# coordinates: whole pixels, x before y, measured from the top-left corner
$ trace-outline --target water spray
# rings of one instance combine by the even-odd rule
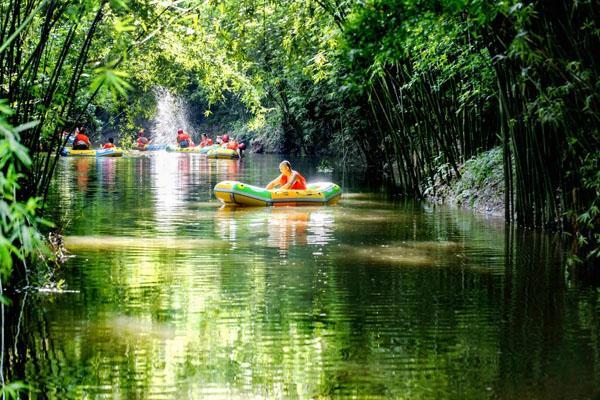
[[[157,87],[152,90],[156,99],[157,109],[153,121],[150,138],[153,144],[162,145],[174,144],[177,134],[177,129],[182,129],[193,137],[193,127],[189,120],[189,109],[186,101],[179,97],[172,94],[168,89],[161,87]]]

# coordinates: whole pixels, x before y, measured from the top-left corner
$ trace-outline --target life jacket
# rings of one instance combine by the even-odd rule
[[[85,150],[89,149],[91,145],[89,141],[89,138],[84,134],[78,133],[75,137],[72,144],[72,148],[75,150]]]
[[[232,140],[228,142],[227,143],[227,149],[236,150],[240,147],[239,146],[237,142],[238,141]]]
[[[296,171],[292,170],[293,173],[296,174],[296,179],[294,183],[289,189],[298,190],[306,190],[306,180],[301,174]],[[283,185],[287,183],[288,179],[286,175],[282,174],[279,183],[281,185]]]
[[[103,146],[104,150],[105,149],[115,148],[116,146],[112,143],[108,142],[110,143],[105,143]]]
[[[83,142],[89,146],[90,144],[88,136],[84,134],[80,133],[79,133],[75,136],[74,143]]]
[[[179,142],[188,141],[189,143],[193,142],[191,140],[191,138],[188,134],[184,133],[177,135],[177,140],[178,144]]]
[[[149,142],[149,141],[146,137],[140,136],[142,137],[138,137],[137,142],[138,147],[142,147],[147,145]]]
[[[208,138],[204,139],[200,142],[200,147],[212,146],[213,144],[213,143],[212,139]]]

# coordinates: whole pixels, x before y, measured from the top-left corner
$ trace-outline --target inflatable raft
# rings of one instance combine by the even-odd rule
[[[124,155],[124,151],[121,148],[103,149],[94,150],[96,149],[82,150],[74,150],[71,148],[64,148],[61,153],[62,156],[69,157],[121,157]]]
[[[177,146],[171,145],[167,145],[169,146],[166,146],[165,150],[169,152],[191,153],[198,154],[205,154],[205,155],[211,151],[211,150],[215,150],[221,148],[217,145],[201,147],[199,146],[184,148],[180,148]]]
[[[215,197],[227,205],[252,206],[289,206],[312,205],[331,205],[337,203],[341,197],[341,190],[339,186],[329,182],[308,184],[306,190],[269,190],[235,181],[224,181],[217,184],[214,188]]]
[[[210,151],[216,149],[217,149],[221,146],[217,145],[210,145],[212,146],[207,146],[200,148],[200,153],[202,154],[206,154]]]
[[[239,154],[234,150],[221,148],[216,148],[218,149],[212,149],[207,152],[207,157],[213,159],[235,159],[239,158]]]
[[[168,145],[165,150],[169,152],[190,153],[194,153],[198,154],[202,152],[200,147],[195,147],[181,148],[177,146],[172,145]]]
[[[135,149],[139,151],[158,151],[165,150],[167,146],[166,145],[152,144],[148,144],[150,145],[142,146],[136,146]]]

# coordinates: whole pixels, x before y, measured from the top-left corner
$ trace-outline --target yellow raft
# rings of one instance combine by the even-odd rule
[[[235,150],[220,148],[216,148],[218,149],[212,149],[207,152],[207,158],[216,159],[235,159],[239,158],[239,154]]]
[[[331,205],[337,203],[341,197],[341,190],[338,185],[330,182],[308,184],[306,190],[269,190],[235,181],[224,181],[217,184],[214,188],[215,197],[227,205],[250,206],[292,206],[315,205]]]

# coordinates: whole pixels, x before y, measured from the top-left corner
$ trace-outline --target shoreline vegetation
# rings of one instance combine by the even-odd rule
[[[494,180],[501,165],[503,173],[503,211],[507,222],[523,227],[561,231],[568,237],[571,264],[597,266],[600,255],[600,87],[598,62],[600,7],[599,1],[432,1],[368,0],[364,2],[340,2],[332,0],[257,3],[247,0],[164,2],[160,7],[148,0],[83,0],[75,3],[52,0],[0,1],[0,106],[1,116],[0,156],[2,228],[2,282],[9,286],[26,278],[42,241],[38,228],[50,224],[41,218],[59,154],[68,139],[63,133],[84,125],[96,144],[113,135],[118,142],[130,142],[140,126],[151,130],[150,122],[156,111],[156,87],[164,87],[185,100],[190,108],[194,135],[217,128],[232,132],[240,140],[262,144],[265,149],[312,156],[335,156],[344,160],[355,160],[390,180],[398,194],[423,199],[434,193],[436,197],[497,212],[499,205],[478,205],[482,198],[501,195],[487,189],[497,184],[468,174],[492,158]],[[466,184],[482,185],[483,193],[474,193]],[[442,187],[454,175],[448,190]]]
[[[458,173],[447,166],[440,167],[432,182],[423,192],[426,200],[435,204],[444,204],[473,211],[480,214],[505,219],[505,208],[504,199],[505,195],[503,165],[501,148],[495,148],[489,151],[481,153],[458,166]]]

